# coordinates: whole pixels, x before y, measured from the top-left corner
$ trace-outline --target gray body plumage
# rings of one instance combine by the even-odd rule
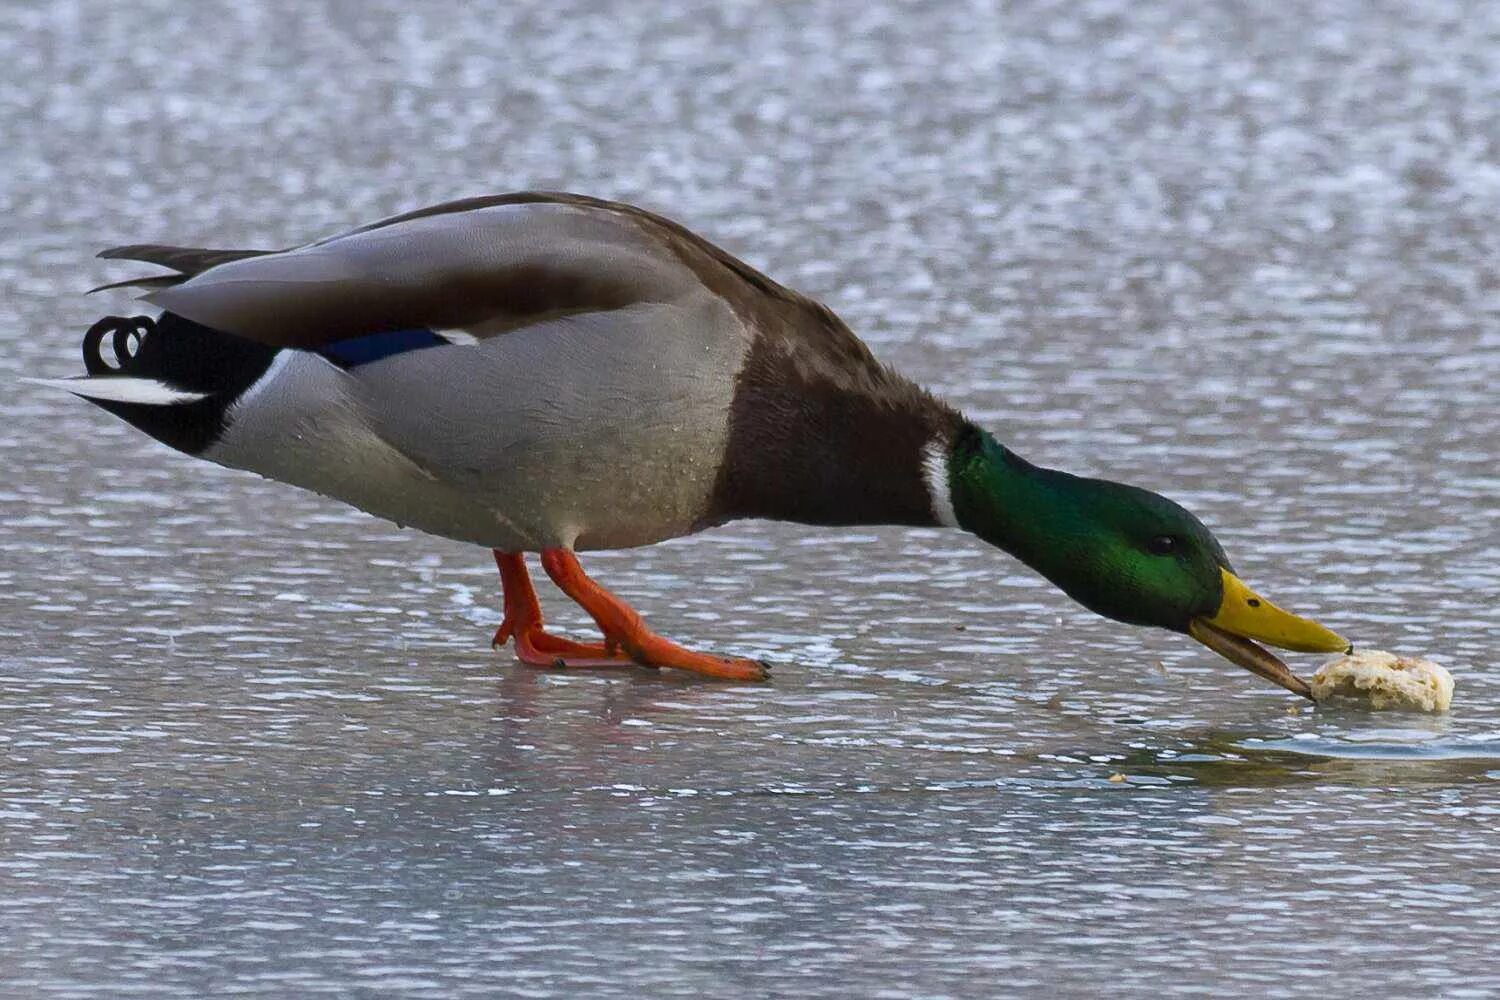
[[[583,549],[640,546],[690,532],[705,519],[726,437],[734,372],[743,349],[728,311],[705,301],[695,305],[633,306],[613,314],[572,316],[489,340],[399,354],[346,372],[307,352],[286,350],[245,404],[232,411],[228,429],[204,457],[333,496],[371,513],[429,532],[506,551],[531,551],[557,546]]]

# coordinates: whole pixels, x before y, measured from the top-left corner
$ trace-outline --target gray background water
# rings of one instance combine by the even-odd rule
[[[27,997],[367,994],[427,996],[970,996],[1023,993],[1481,996],[1500,992],[1500,609],[1500,406],[1500,5],[1458,2],[909,4],[699,5],[100,2],[0,6],[0,373],[72,374],[83,327],[126,301],[78,292],[129,270],[91,260],[96,248],[135,239],[278,246],[439,199],[523,187],[565,188],[636,201],[678,218],[786,282],[828,301],[888,360],[948,395],[1032,458],[1163,489],[1203,514],[1252,584],[1369,645],[1437,655],[1459,678],[1455,711],[1438,718],[1313,709],[1180,639],[1095,620],[999,553],[957,534],[887,529],[834,532],[752,522],[587,563],[670,636],[780,663],[771,686],[724,686],[669,677],[535,674],[487,648],[499,601],[488,553],[403,531],[312,496],[176,456],[81,402],[7,380],[0,408],[0,994]],[[546,594],[554,619],[577,628],[580,616]]]

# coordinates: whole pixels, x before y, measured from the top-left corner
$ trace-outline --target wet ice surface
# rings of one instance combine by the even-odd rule
[[[1494,8],[1446,2],[1382,11],[1352,0],[1285,14],[1104,1],[1016,6],[1005,18],[963,5],[854,13],[842,3],[787,9],[414,8],[407,4],[13,5],[0,12],[2,372],[73,373],[80,330],[116,301],[75,294],[120,272],[87,259],[97,247],[136,239],[275,246],[441,198],[530,185],[625,197],[668,212],[837,308],[883,357],[944,392],[1032,458],[1163,489],[1205,516],[1251,584],[1371,646],[1438,657],[1458,678],[1454,713],[1436,718],[1311,708],[1179,639],[1094,620],[998,553],[945,532],[740,524],[645,551],[595,555],[586,564],[676,639],[779,663],[771,686],[726,686],[662,676],[538,675],[487,649],[498,603],[486,553],[390,527],[310,496],[170,454],[87,405],[22,385],[4,394],[0,486],[0,994],[32,997],[286,995],[382,989],[416,996],[968,996],[993,992],[1489,995],[1497,990],[1500,825],[1500,510],[1497,506],[1500,29]],[[556,621],[578,628],[580,617],[545,595]]]

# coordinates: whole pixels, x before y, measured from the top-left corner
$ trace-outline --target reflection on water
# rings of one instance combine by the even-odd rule
[[[1452,740],[1434,739],[1423,733],[1406,730],[1376,730],[1364,732],[1353,732],[1330,738],[1311,735],[1268,741],[1249,741],[1253,746],[1321,757],[1419,762],[1428,761],[1475,761],[1493,766],[1500,758],[1500,735]]]
[[[647,673],[539,675],[487,649],[499,613],[493,566],[483,552],[411,534],[289,489],[173,456],[78,402],[11,385],[0,426],[0,995],[64,997],[393,992],[419,996],[970,996],[982,994],[1494,995],[1497,973],[1500,692],[1489,669],[1500,654],[1500,413],[1499,189],[1489,136],[1500,135],[1500,8],[1441,2],[1391,9],[1343,0],[1308,10],[1202,4],[843,5],[590,8],[376,3],[198,5],[65,2],[0,8],[0,149],[4,373],[69,374],[80,330],[117,300],[75,294],[118,273],[88,258],[100,246],[142,239],[274,246],[439,198],[532,185],[624,197],[669,212],[836,307],[882,356],[945,393],[1038,461],[1160,488],[1204,515],[1249,583],[1363,644],[1438,657],[1459,681],[1453,713],[1429,717],[1309,707],[1177,638],[1097,621],[999,554],[944,531],[830,531],[749,523],[637,552],[598,554],[588,565],[676,639],[778,663],[773,685],[727,686]],[[586,623],[544,594],[564,628]]]

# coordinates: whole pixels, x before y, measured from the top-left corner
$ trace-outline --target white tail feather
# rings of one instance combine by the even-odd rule
[[[152,405],[174,405],[194,402],[204,399],[209,394],[182,390],[157,380],[123,375],[104,375],[63,379],[50,379],[21,377],[22,381],[53,388],[62,389],[82,397],[103,401]]]

